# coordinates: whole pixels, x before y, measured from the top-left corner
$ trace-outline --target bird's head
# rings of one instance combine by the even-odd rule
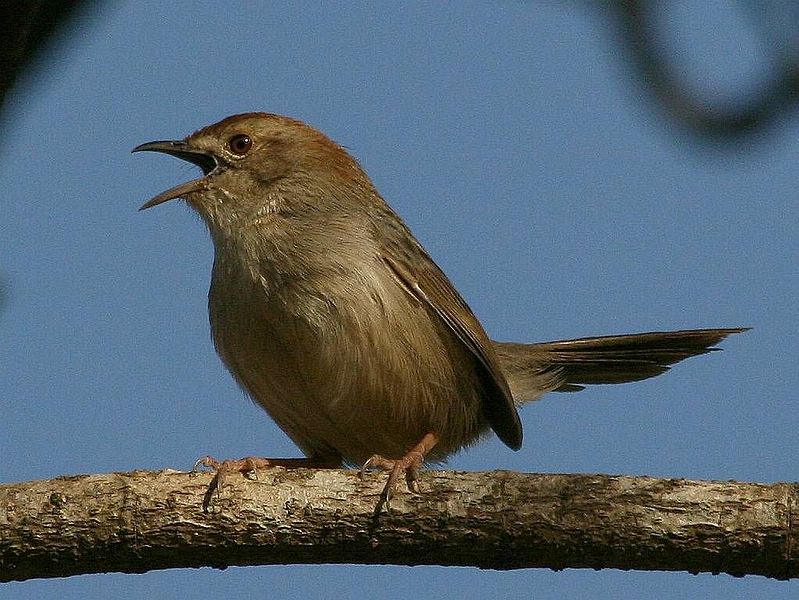
[[[320,210],[334,208],[347,199],[372,195],[373,187],[359,165],[343,148],[315,129],[298,120],[269,113],[247,113],[229,117],[217,123],[201,129],[182,140],[166,140],[149,142],[136,147],[132,152],[149,151],[165,153],[195,164],[202,169],[203,176],[164,191],[146,202],[140,209],[146,209],[176,198],[183,198],[205,218],[212,227],[222,222],[232,222],[270,212]]]

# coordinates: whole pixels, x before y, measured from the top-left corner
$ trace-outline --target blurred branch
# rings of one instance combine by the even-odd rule
[[[758,31],[764,39],[764,45],[770,48],[777,76],[767,82],[739,107],[727,108],[696,96],[687,81],[676,71],[663,47],[660,32],[656,22],[656,12],[670,5],[650,0],[615,0],[608,3],[615,18],[621,43],[627,47],[628,56],[644,87],[671,117],[694,133],[711,141],[726,143],[735,148],[736,139],[760,132],[773,125],[777,119],[790,109],[795,109],[799,98],[799,66],[795,52],[780,46],[782,42],[769,19],[774,16],[779,6],[764,7],[756,3],[749,15],[751,19],[760,19]],[[783,15],[783,20],[796,19],[793,11]],[[785,3],[783,11],[791,11],[790,7]],[[769,39],[772,32],[774,39]]]
[[[748,574],[784,579],[799,577],[797,517],[793,509],[799,499],[799,485],[696,481],[601,475],[541,475],[504,472],[475,473],[427,472],[422,474],[423,496],[399,492],[389,514],[372,515],[384,478],[376,473],[361,481],[353,472],[340,470],[284,470],[278,468],[261,473],[260,481],[231,478],[207,514],[200,508],[212,475],[191,476],[177,471],[120,473],[69,477],[0,486],[0,581],[116,571],[130,573],[181,567],[315,563],[462,565],[496,569],[542,568],[606,568]]]
[[[3,104],[8,92],[24,71],[29,70],[42,55],[44,50],[49,47],[56,34],[62,31],[81,5],[90,4],[85,0],[60,0],[55,2],[46,0],[10,0],[0,3],[0,111],[4,109]]]

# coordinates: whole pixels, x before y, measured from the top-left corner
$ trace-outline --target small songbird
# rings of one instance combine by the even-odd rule
[[[509,448],[520,449],[523,431],[516,407],[552,391],[575,391],[587,384],[620,383],[653,377],[684,358],[708,352],[725,337],[745,329],[706,329],[600,337],[532,344],[492,342],[465,301],[394,211],[388,206],[354,158],[319,131],[299,121],[274,114],[251,113],[232,116],[178,141],[154,141],[133,149],[166,153],[200,166],[204,176],[165,191],[143,205],[142,210],[176,198],[183,198],[206,222],[216,251],[208,300],[210,324],[217,352],[236,380],[304,452],[306,459],[245,459],[220,462],[208,457],[197,462],[217,470],[217,482],[229,471],[247,472],[270,465],[332,467],[348,464],[385,469],[391,472],[378,506],[385,504],[403,473],[412,489],[423,462],[439,462],[493,430]]]

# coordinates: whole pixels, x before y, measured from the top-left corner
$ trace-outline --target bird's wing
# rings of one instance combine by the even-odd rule
[[[483,410],[492,428],[503,442],[514,450],[520,448],[522,441],[522,426],[509,387],[501,369],[491,342],[474,314],[446,276],[418,244],[412,260],[403,260],[397,256],[405,256],[398,252],[382,252],[381,257],[395,275],[404,289],[418,301],[428,306],[452,332],[474,358],[485,390]]]

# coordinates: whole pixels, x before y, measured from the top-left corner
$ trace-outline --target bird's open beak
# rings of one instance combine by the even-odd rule
[[[193,148],[184,140],[167,140],[165,141],[155,141],[142,144],[133,149],[132,152],[149,151],[159,152],[171,155],[199,166],[203,171],[204,177],[184,183],[169,189],[154,197],[141,206],[139,210],[147,209],[172,199],[182,197],[190,193],[207,189],[208,181],[205,177],[217,168],[218,163],[215,157],[207,151]]]

